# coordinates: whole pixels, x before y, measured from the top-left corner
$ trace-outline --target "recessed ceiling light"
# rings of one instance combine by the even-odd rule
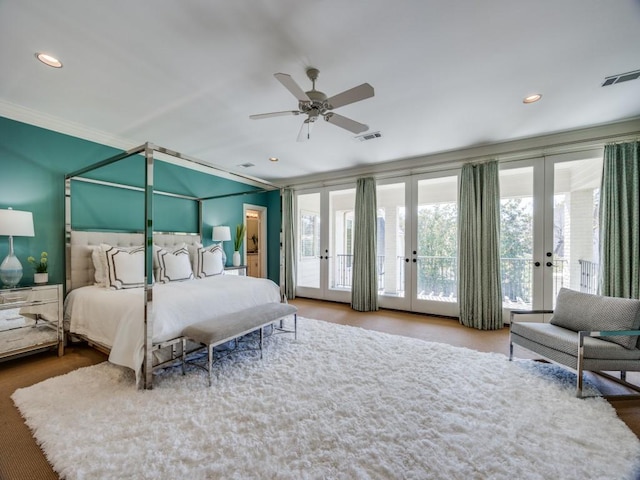
[[[540,100],[542,96],[541,94],[533,94],[528,96],[523,99],[523,103],[527,104],[536,102]]]
[[[35,55],[38,60],[47,65],[56,68],[60,68],[62,67],[62,63],[56,58],[50,55],[43,53],[36,53]]]
[[[273,162],[277,162],[280,160],[276,157],[269,157],[269,161]]]

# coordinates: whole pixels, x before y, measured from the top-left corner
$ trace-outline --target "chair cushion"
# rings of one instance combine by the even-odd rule
[[[567,354],[577,357],[579,340],[577,332],[547,323],[523,322],[514,322],[511,326],[512,335],[518,336]],[[584,358],[590,359],[640,360],[640,349],[625,349],[620,345],[604,341],[605,338],[585,337],[584,344],[585,353]]]
[[[553,317],[549,322],[554,325],[576,331],[637,330],[640,326],[640,300],[602,296],[583,293],[564,288],[558,293]],[[602,340],[619,344],[628,349],[636,348],[638,340],[637,336],[617,336],[613,337],[602,337]]]

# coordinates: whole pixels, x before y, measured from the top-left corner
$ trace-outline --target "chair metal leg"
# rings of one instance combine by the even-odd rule
[[[263,327],[260,328],[259,339],[260,357],[261,360],[263,357],[263,344],[264,338]]]
[[[182,345],[181,360],[182,366],[181,364],[182,370],[182,375],[185,375],[185,371],[186,351],[186,340],[183,336],[182,341]]]
[[[579,334],[578,350],[577,367],[577,388],[576,395],[578,398],[582,398],[583,382],[583,368],[584,346],[584,332],[580,331]]]
[[[294,340],[297,340],[297,313],[294,313]]]
[[[208,382],[210,388],[212,384],[212,374],[214,349],[213,345],[209,345],[208,348]]]

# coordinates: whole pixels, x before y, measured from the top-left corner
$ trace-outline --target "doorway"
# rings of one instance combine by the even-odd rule
[[[244,247],[245,262],[247,266],[247,275],[252,277],[263,278],[267,278],[267,211],[266,207],[247,204],[243,204],[244,216],[246,229]]]

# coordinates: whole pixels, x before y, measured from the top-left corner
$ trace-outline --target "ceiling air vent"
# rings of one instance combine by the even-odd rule
[[[355,136],[354,138],[362,142],[365,141],[372,140],[378,138],[379,138],[383,135],[379,132],[370,132]]]
[[[603,82],[602,86],[608,86],[613,84],[617,84],[628,81],[633,80],[640,78],[640,69],[635,71],[629,72],[612,76],[606,77],[604,82]]]
[[[254,167],[255,165],[255,164],[248,162],[246,163],[245,163],[238,165],[238,167],[247,168]]]

